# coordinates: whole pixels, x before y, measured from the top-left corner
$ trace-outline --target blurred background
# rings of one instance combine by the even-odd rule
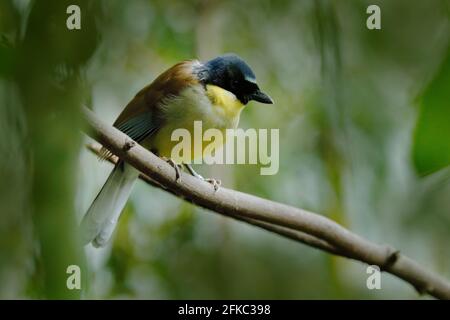
[[[226,52],[236,52],[252,66],[262,88],[276,100],[275,106],[250,103],[242,113],[240,128],[280,128],[280,170],[276,176],[261,176],[257,165],[204,165],[195,167],[205,175],[221,179],[224,186],[320,213],[375,242],[391,244],[426,267],[450,279],[450,54],[450,3],[446,0],[415,1],[401,0],[380,1],[274,0],[215,1],[211,0],[54,1],[1,0],[0,11],[0,299],[24,298],[249,299],[387,298],[422,299],[410,285],[384,273],[380,290],[366,289],[366,265],[330,255],[196,207],[140,181],[126,207],[111,245],[105,249],[81,248],[76,225],[103,184],[112,167],[108,162],[101,162],[84,147],[89,140],[83,133],[82,104],[91,107],[101,119],[111,123],[134,94],[167,68],[181,60],[195,58],[206,60]],[[82,269],[82,291],[66,289],[66,268],[73,263]],[[381,6],[381,30],[366,29],[367,8],[371,3]],[[81,8],[81,30],[66,29],[67,7],[75,3]]]

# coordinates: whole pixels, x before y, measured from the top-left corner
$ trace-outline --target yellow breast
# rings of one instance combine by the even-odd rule
[[[156,150],[160,156],[171,158],[177,163],[181,163],[181,159],[172,156],[172,150],[179,142],[175,141],[171,141],[171,136],[174,130],[182,128],[187,130],[191,135],[192,138],[202,138],[195,135],[194,125],[194,121],[201,121],[203,132],[210,128],[219,129],[223,134],[225,143],[225,130],[228,129],[236,128],[239,121],[239,117],[244,105],[230,92],[214,85],[207,85],[204,91],[202,87],[196,89],[190,88],[181,93],[179,98],[168,101],[165,110],[165,125],[153,136],[146,140],[144,145],[148,148]],[[204,149],[210,143],[200,142],[203,146],[198,150],[194,150],[194,141],[192,141],[191,160],[202,158],[209,155],[205,154]]]

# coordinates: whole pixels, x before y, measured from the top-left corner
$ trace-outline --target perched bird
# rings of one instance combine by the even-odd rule
[[[143,88],[128,104],[114,123],[115,127],[146,148],[163,158],[170,159],[175,168],[180,164],[181,159],[171,159],[171,151],[176,142],[170,140],[174,129],[183,128],[193,132],[194,121],[202,121],[203,129],[215,128],[221,130],[232,129],[237,127],[242,109],[251,100],[272,105],[273,100],[259,89],[254,73],[244,60],[233,54],[226,54],[203,63],[193,60],[180,62],[161,74],[149,85]],[[123,208],[139,175],[137,170],[123,161],[119,161],[85,215],[81,223],[82,236],[85,244],[91,242],[96,247],[102,247],[108,242]],[[188,164],[184,164],[191,174],[203,179]],[[201,154],[191,154],[192,159],[205,156]]]

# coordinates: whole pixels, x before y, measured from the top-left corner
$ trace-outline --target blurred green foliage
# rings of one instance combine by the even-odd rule
[[[136,92],[172,64],[184,59],[197,58],[204,60],[229,51],[239,54],[253,67],[260,84],[277,102],[272,107],[250,103],[241,116],[241,128],[280,128],[280,172],[274,176],[260,176],[258,165],[197,167],[205,175],[217,177],[228,187],[321,213],[376,242],[391,244],[430,268],[450,278],[449,246],[450,204],[450,179],[446,168],[426,177],[418,177],[415,168],[421,173],[435,171],[449,164],[449,29],[448,0],[415,1],[246,0],[240,1],[197,0],[181,1],[145,0],[119,1],[50,1],[4,0],[0,2],[0,183],[0,298],[144,298],[418,298],[413,289],[389,275],[382,275],[382,290],[369,291],[366,287],[366,266],[330,256],[238,222],[222,218],[139,182],[126,208],[111,246],[104,249],[80,248],[76,225],[112,169],[83,148],[81,105],[88,103],[103,120],[111,122]],[[70,263],[82,266],[83,292],[66,290],[66,268]],[[373,3],[381,7],[382,30],[366,29],[366,7]],[[67,5],[80,5],[82,30],[66,29]]]
[[[446,167],[450,165],[450,70],[450,48],[449,48],[443,62],[434,78],[423,94],[420,105],[420,111],[416,131],[414,149],[414,163],[419,173],[429,173]]]

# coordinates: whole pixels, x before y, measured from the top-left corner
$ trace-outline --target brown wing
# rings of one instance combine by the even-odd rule
[[[127,105],[115,121],[114,126],[125,133],[133,139],[138,142],[155,133],[163,124],[165,120],[160,108],[162,101],[166,98],[179,95],[180,92],[188,86],[198,84],[198,79],[193,73],[193,66],[199,62],[193,60],[178,63],[161,74],[150,84],[139,91],[136,95]],[[108,158],[111,153],[104,149],[99,156],[103,159]]]
[[[191,85],[198,83],[198,79],[192,73],[193,65],[198,62],[194,60],[190,60],[181,62],[173,66],[158,76],[153,82],[142,89],[136,95],[128,104],[118,117],[114,123],[116,127],[135,117],[148,112],[158,114],[159,105],[163,99],[172,96],[177,96],[182,90]]]

